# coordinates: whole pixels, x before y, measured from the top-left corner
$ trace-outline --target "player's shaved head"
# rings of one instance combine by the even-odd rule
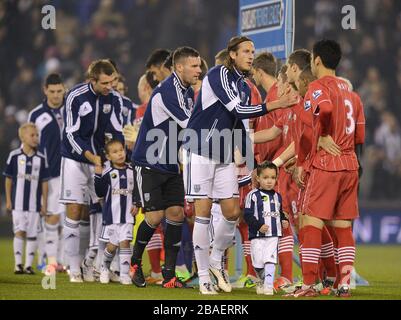
[[[190,47],[185,46],[183,47],[178,48],[174,51],[173,58],[173,65],[175,68],[177,64],[182,63],[183,60],[190,57],[196,57],[194,58],[200,57],[199,52],[196,50]]]

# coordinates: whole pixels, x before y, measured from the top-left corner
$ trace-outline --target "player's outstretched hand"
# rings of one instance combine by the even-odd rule
[[[280,97],[278,101],[280,102],[281,108],[285,108],[293,106],[299,103],[300,98],[298,93],[292,90],[291,90],[281,97]]]
[[[124,138],[127,143],[132,143],[136,141],[138,134],[139,128],[136,126],[130,125],[126,125],[123,129],[123,134]]]
[[[338,156],[341,155],[341,148],[334,142],[333,138],[329,135],[325,136],[320,136],[319,139],[318,144],[318,148],[317,146],[318,151],[321,149],[325,150],[325,151],[334,156]]]

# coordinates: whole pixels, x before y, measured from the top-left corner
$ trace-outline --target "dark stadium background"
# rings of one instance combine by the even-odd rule
[[[211,67],[216,52],[224,48],[229,38],[237,33],[238,1],[234,0],[73,0],[42,1],[38,0],[2,0],[0,4],[0,168],[2,172],[9,150],[18,147],[17,130],[19,123],[25,121],[28,111],[38,105],[42,100],[41,81],[48,72],[57,71],[62,74],[68,87],[82,81],[85,68],[94,58],[109,57],[116,61],[121,72],[127,80],[129,91],[128,96],[135,102],[139,102],[136,89],[138,80],[145,70],[145,59],[154,48],[173,48],[183,45],[195,46]],[[316,39],[325,37],[334,38],[341,43],[344,55],[339,74],[349,78],[360,95],[364,104],[367,121],[367,141],[362,162],[364,171],[360,186],[362,217],[357,227],[362,236],[357,239],[364,242],[391,243],[401,243],[401,179],[401,0],[356,0],[352,1],[312,0],[296,0],[296,17],[295,48],[305,47],[310,49]],[[343,30],[341,26],[341,8],[349,3],[356,8],[357,26],[356,30]],[[41,9],[46,3],[56,7],[56,30],[43,30],[41,26],[42,14]],[[11,225],[5,217],[4,200],[0,214],[0,234],[11,235]],[[4,198],[4,178],[0,177],[0,193]],[[363,232],[370,232],[370,238]]]

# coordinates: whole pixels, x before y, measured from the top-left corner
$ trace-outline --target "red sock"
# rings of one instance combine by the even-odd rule
[[[292,283],[293,280],[292,269],[293,262],[292,259],[294,243],[294,240],[291,227],[287,227],[289,228],[283,229],[283,237],[279,238],[278,249],[279,264],[281,269],[281,277],[288,279]]]
[[[341,274],[339,266],[338,251],[338,245],[337,236],[335,232],[335,228],[334,228],[330,226],[326,226],[327,230],[328,230],[333,241],[334,253],[334,258],[336,270],[336,279],[333,287],[336,289],[338,288],[338,285],[340,281],[340,274]]]
[[[161,249],[153,249],[151,250],[147,250],[151,267],[153,273],[160,273],[161,271],[160,261],[160,257]]]
[[[320,282],[322,282],[325,278],[325,274],[326,272],[324,264],[322,260],[322,258],[320,258],[319,261],[318,266],[319,264],[318,270],[319,268],[319,274],[318,274]]]
[[[316,282],[318,275],[318,266],[320,255],[321,249],[321,238],[322,230],[313,226],[308,225],[303,228],[304,230],[304,238],[302,250],[302,263],[303,281],[305,285],[312,285]]]
[[[160,226],[155,230],[155,231],[153,235],[146,248],[148,253],[150,265],[151,265],[152,272],[156,273],[160,273],[161,271],[160,261],[162,257],[163,241],[162,232]]]
[[[302,268],[302,253],[303,239],[304,235],[303,228],[300,228],[298,232],[299,249],[299,255],[301,266]]]
[[[338,245],[338,257],[340,273],[340,285],[345,284],[350,285],[351,272],[352,272],[355,259],[355,242],[352,231],[352,227],[342,228],[337,228],[336,226],[335,231],[337,237]]]
[[[248,226],[245,222],[241,221],[238,226],[238,229],[240,233],[243,249],[243,253],[245,258],[246,264],[246,275],[251,275],[255,277],[257,276],[252,264],[251,253],[250,255],[251,250],[250,247],[251,247],[249,239],[248,230]]]
[[[250,275],[256,277],[257,277],[257,275],[252,264],[251,254],[250,253],[251,243],[248,239],[243,245],[244,251],[244,255],[246,263],[247,268],[246,271],[246,275]]]
[[[331,237],[328,229],[324,226],[322,230],[322,242],[321,253],[322,267],[324,271],[325,276],[331,278],[336,278],[336,266],[334,256],[334,249],[332,237]],[[322,281],[325,277],[321,277]]]

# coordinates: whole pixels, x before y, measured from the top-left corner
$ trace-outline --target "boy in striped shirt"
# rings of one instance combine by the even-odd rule
[[[259,184],[259,188],[252,190],[247,196],[245,205],[244,218],[249,227],[249,238],[251,242],[251,253],[253,266],[261,281],[258,285],[256,289],[257,294],[273,295],[274,291],[273,285],[275,270],[275,265],[277,264],[278,244],[279,239],[283,234],[283,229],[289,228],[289,222],[282,209],[282,196],[273,190],[277,182],[278,168],[271,162],[267,161],[257,166],[257,175],[256,179]]]
[[[130,259],[132,254],[130,246],[134,222],[134,214],[132,202],[132,197],[134,186],[134,179],[132,167],[126,163],[126,154],[124,146],[119,140],[111,140],[105,145],[106,158],[111,162],[110,166],[103,170],[103,166],[95,165],[95,188],[97,196],[104,198],[103,211],[103,223],[106,227],[104,232],[108,235],[109,241],[103,254],[103,258],[100,275],[100,283],[109,283],[110,279],[110,265],[118,247],[119,248],[120,268],[120,283],[125,285],[132,284],[129,274]]]
[[[37,150],[39,142],[39,133],[34,123],[26,123],[19,128],[19,136],[22,143],[21,147],[11,152],[8,158],[6,167],[3,173],[6,177],[5,187],[6,191],[6,207],[8,211],[12,211],[14,238],[13,243],[15,263],[15,274],[34,274],[32,265],[37,245],[37,234],[40,214],[44,216],[47,212],[48,181],[50,178],[50,174],[45,156]],[[22,257],[24,242],[26,240],[25,257],[25,268],[22,267]]]

